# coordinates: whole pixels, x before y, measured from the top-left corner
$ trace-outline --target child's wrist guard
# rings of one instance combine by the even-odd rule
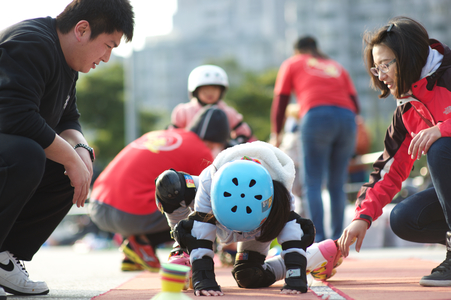
[[[300,291],[302,293],[306,293],[308,289],[306,275],[306,270],[307,260],[305,256],[299,253],[295,252],[292,252],[285,254],[284,258],[286,269],[285,284],[281,289],[287,289]]]
[[[194,260],[192,264],[192,280],[193,284],[194,292],[204,290],[208,291],[210,290],[217,291],[221,291],[220,287],[217,283],[215,279],[214,267],[214,263],[212,258],[208,256],[203,256],[203,258]]]

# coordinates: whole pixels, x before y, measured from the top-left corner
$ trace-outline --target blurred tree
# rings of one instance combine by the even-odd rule
[[[91,146],[95,148],[96,154],[96,165],[100,168],[105,167],[122,149],[125,145],[124,112],[124,72],[122,64],[118,63],[104,66],[88,74],[81,74],[80,78],[77,84],[77,105],[81,115],[80,120],[85,135]],[[159,115],[143,110],[139,111],[140,124],[140,132],[143,133],[152,130],[159,119]]]
[[[250,125],[256,137],[260,140],[268,141],[270,133],[270,113],[273,96],[273,91],[278,69],[270,69],[260,72],[245,71],[241,69],[237,62],[233,59],[225,59],[220,61],[208,62],[222,67],[228,73],[230,87],[224,99],[227,104],[233,107],[243,115],[244,121]]]
[[[271,69],[261,73],[245,72],[243,78],[242,83],[238,86],[231,86],[229,91],[226,95],[226,100],[230,105],[234,107],[242,114],[244,119],[251,127],[256,137],[260,140],[268,141],[270,133],[270,113],[273,96],[273,92],[275,81],[277,74],[277,69]]]

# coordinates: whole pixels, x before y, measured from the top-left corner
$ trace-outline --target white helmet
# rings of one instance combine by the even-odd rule
[[[221,68],[217,66],[213,65],[202,65],[192,70],[189,76],[188,81],[188,86],[189,96],[190,100],[193,96],[193,93],[198,87],[208,85],[218,85],[224,87],[224,91],[221,96],[221,99],[224,93],[229,86],[228,79],[226,72]]]

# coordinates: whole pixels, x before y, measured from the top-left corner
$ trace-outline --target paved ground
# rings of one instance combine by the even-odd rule
[[[61,247],[56,246],[42,248],[35,256],[32,261],[26,263],[26,268],[30,274],[30,278],[34,280],[45,280],[50,289],[50,293],[45,296],[37,296],[29,297],[8,295],[8,300],[12,299],[17,300],[45,299],[52,300],[57,299],[86,300],[103,293],[119,285],[136,276],[137,272],[120,272],[120,266],[121,254],[117,249],[92,251],[87,253],[76,252],[72,247]]]
[[[58,299],[87,300],[102,294],[123,284],[140,274],[140,272],[120,272],[120,265],[122,254],[116,248],[105,250],[88,251],[82,247],[69,247],[54,246],[50,247],[43,247],[35,256],[33,261],[26,263],[26,267],[30,274],[31,279],[46,280],[51,292],[45,296],[38,296],[28,297],[9,295],[8,300]],[[351,252],[350,258],[367,260],[378,259],[382,260],[417,258],[433,261],[440,263],[445,257],[445,246],[421,246],[417,244],[405,242],[394,236],[388,225],[388,218],[390,207],[384,208],[384,213],[378,220],[374,222],[372,228],[367,233],[361,253]],[[169,249],[159,249],[157,253],[162,261],[167,261]],[[353,211],[353,206],[349,205],[346,210],[346,219],[352,219]],[[74,209],[73,215],[83,215],[87,212]],[[389,248],[383,246],[397,246]],[[63,234],[67,231],[61,230]],[[63,224],[59,227],[64,228]],[[328,217],[326,213],[326,222]]]
[[[74,247],[62,247],[55,246],[42,248],[35,256],[32,262],[25,263],[31,279],[44,279],[50,287],[50,293],[45,296],[26,297],[9,295],[8,300],[56,299],[87,300],[104,293],[128,281],[132,278],[140,274],[140,272],[120,272],[121,253],[116,249],[100,250],[85,252],[75,251]],[[351,252],[350,258],[363,259],[387,259],[418,258],[440,262],[444,259],[445,251],[444,246],[425,246],[412,248],[396,248],[362,249],[361,253]],[[168,250],[160,249],[158,254],[162,260],[167,258]]]

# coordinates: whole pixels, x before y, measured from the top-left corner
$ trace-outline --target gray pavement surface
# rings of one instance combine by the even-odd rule
[[[122,255],[117,249],[101,250],[86,252],[75,251],[73,247],[52,246],[40,249],[31,262],[25,262],[26,268],[30,275],[30,279],[35,280],[44,280],[49,287],[50,291],[48,295],[42,296],[22,296],[8,295],[7,300],[44,299],[49,300],[60,299],[83,300],[90,299],[120,285],[138,274],[137,272],[124,272],[120,271],[120,264]]]
[[[116,249],[85,251],[72,247],[53,246],[51,247],[43,247],[35,256],[31,262],[26,262],[26,267],[32,280],[45,280],[50,289],[50,294],[42,296],[22,296],[8,295],[8,300],[23,300],[42,299],[51,300],[56,299],[87,300],[119,286],[139,274],[139,272],[120,272],[120,263],[123,255]],[[362,259],[388,259],[417,258],[441,262],[445,257],[445,247],[440,245],[436,246],[428,246],[393,248],[364,248],[358,253],[351,251],[349,258]],[[157,254],[163,262],[168,258],[169,249],[158,249]]]

